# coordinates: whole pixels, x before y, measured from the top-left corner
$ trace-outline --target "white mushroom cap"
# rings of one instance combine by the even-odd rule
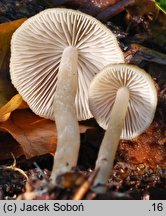
[[[122,52],[119,47],[116,39],[112,32],[109,29],[94,18],[81,12],[68,9],[62,9],[56,8],[43,11],[24,22],[16,31],[13,35],[11,43],[11,56],[10,69],[12,82],[18,91],[31,108],[37,115],[54,120],[53,100],[56,87],[56,82],[58,78],[58,71],[61,58],[64,49],[69,46],[73,46],[77,48],[78,54],[78,88],[75,101],[78,120],[83,120],[92,117],[88,104],[88,88],[93,76],[101,70],[105,65],[113,63],[124,63],[124,58]]]
[[[153,119],[155,113],[157,102],[157,95],[153,80],[144,70],[134,65],[119,64],[117,65],[108,65],[98,74],[96,76],[91,83],[89,90],[89,103],[90,109],[95,118],[99,124],[102,128],[107,129],[110,115],[113,105],[115,101],[117,90],[122,87],[127,87],[129,91],[129,99],[128,108],[125,119],[124,125],[122,130],[121,139],[131,139],[141,134],[151,123]]]

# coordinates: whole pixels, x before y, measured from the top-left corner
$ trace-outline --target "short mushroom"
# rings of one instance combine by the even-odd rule
[[[20,28],[16,30],[12,38],[11,45],[11,56],[10,69],[12,82],[34,113],[42,117],[55,120],[58,133],[58,141],[57,148],[54,159],[54,164],[51,178],[53,179],[60,173],[68,171],[75,165],[76,167],[80,143],[78,120],[84,120],[92,117],[88,104],[88,87],[94,75],[100,71],[103,67],[109,63],[117,63],[124,62],[123,54],[118,45],[116,38],[110,30],[96,19],[90,16],[74,10],[59,8],[48,9],[39,13],[22,24]]]
[[[93,187],[96,192],[101,193],[105,192],[106,186],[107,181],[110,175],[118,146],[120,138],[125,139],[131,139],[141,134],[151,123],[153,119],[155,113],[157,102],[157,95],[153,80],[144,70],[138,67],[133,65],[121,64],[115,65],[109,65],[104,68],[101,72],[97,74],[93,80],[90,85],[89,92],[89,103],[90,109],[95,118],[100,126],[106,130],[104,137],[102,141],[97,160],[95,168],[99,170],[98,174],[95,180]]]

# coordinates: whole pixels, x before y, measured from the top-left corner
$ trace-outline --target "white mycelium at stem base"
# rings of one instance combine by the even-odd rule
[[[54,99],[55,115],[55,119],[58,135],[58,140],[56,152],[54,158],[53,171],[52,169],[51,179],[54,181],[58,174],[65,172],[70,171],[73,166],[76,166],[77,162],[79,149],[80,145],[80,139],[79,126],[77,120],[75,105],[75,99],[77,87],[77,64],[78,56],[77,49],[71,46],[64,49],[60,65],[57,84],[57,87]]]
[[[97,175],[96,179],[94,183],[94,187],[101,183],[101,187],[99,186],[94,189],[96,192],[101,193],[105,191],[105,185],[110,175],[110,170],[112,169],[114,161],[115,156],[119,142],[121,133],[122,133],[122,129],[124,124],[124,120],[126,115],[129,99],[129,91],[127,87],[121,87],[117,92],[116,98],[110,116],[109,124],[104,136],[100,149],[96,163],[96,169],[99,168],[99,171]]]

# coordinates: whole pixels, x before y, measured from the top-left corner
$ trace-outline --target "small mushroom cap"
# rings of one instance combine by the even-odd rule
[[[136,66],[133,65],[119,64],[116,65],[109,65],[104,68],[101,72],[97,74],[93,80],[90,85],[89,92],[89,103],[90,109],[95,118],[100,126],[106,130],[108,126],[109,119],[112,108],[115,101],[117,91],[120,87],[125,86],[129,89],[129,99],[128,108],[125,119],[124,126],[122,130],[121,139],[131,139],[141,134],[151,123],[153,119],[155,112],[157,104],[157,94],[155,86],[153,81],[150,75],[143,70]]]
[[[37,115],[54,120],[54,114],[53,101],[57,83],[59,66],[64,49],[69,46],[73,46],[77,48],[78,54],[78,87],[75,102],[78,120],[83,120],[92,117],[88,104],[88,88],[93,77],[97,73],[106,65],[112,63],[123,63],[124,59],[123,54],[118,45],[116,38],[110,30],[96,19],[86,14],[74,10],[56,8],[45,10],[24,22],[16,31],[13,35],[11,43],[11,54],[10,69],[12,82],[18,91],[31,108]]]

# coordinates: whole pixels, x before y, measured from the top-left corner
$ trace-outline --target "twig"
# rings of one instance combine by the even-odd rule
[[[135,2],[135,0],[124,0],[120,1],[116,4],[110,7],[98,14],[96,18],[103,21],[106,21],[112,17],[113,17],[124,11],[126,8],[127,7],[133,5]]]
[[[72,200],[79,200],[83,199],[84,196],[88,191],[92,185],[99,170],[98,168],[97,170],[95,170],[92,174],[88,179],[89,180],[87,180],[81,185],[72,198]]]

